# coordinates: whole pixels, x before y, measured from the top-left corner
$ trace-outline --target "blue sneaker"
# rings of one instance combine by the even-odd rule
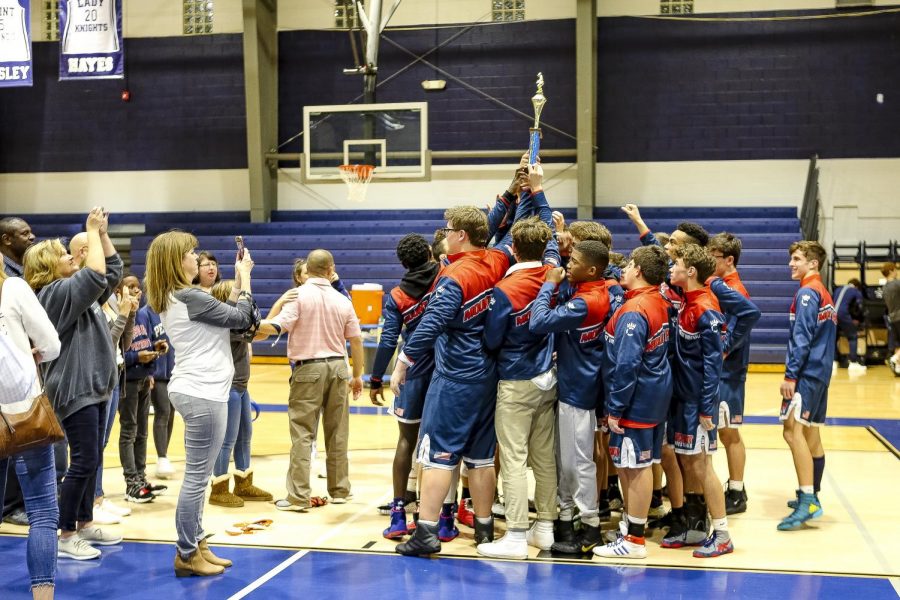
[[[806,522],[812,519],[820,518],[824,513],[822,507],[815,494],[800,493],[798,500],[797,505],[793,512],[782,520],[776,528],[781,531],[786,531],[798,529]]]
[[[406,518],[406,514],[404,506],[397,506],[395,505],[390,514],[391,517],[390,526],[383,531],[383,537],[387,539],[399,539],[409,534]]]
[[[455,520],[452,511],[448,516],[442,512],[438,525],[438,539],[442,542],[449,542],[455,539],[459,535],[459,531],[455,524]]]

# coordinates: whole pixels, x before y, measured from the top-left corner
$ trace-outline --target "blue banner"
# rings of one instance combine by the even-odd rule
[[[122,30],[122,0],[59,0],[60,48],[60,80],[91,79],[107,79],[124,78],[124,52]]]
[[[33,77],[30,26],[30,13],[29,0],[0,0],[0,87],[33,86]]]

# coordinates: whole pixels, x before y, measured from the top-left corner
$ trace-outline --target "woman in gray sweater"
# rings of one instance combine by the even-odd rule
[[[117,379],[115,354],[108,327],[100,305],[109,298],[121,278],[122,263],[107,233],[108,214],[96,206],[87,217],[88,252],[82,269],[58,239],[41,242],[30,248],[25,257],[25,279],[34,290],[59,335],[61,346],[60,356],[43,367],[45,388],[66,434],[71,454],[71,464],[60,487],[59,556],[80,560],[98,558],[101,552],[93,546],[118,544],[122,537],[93,525],[93,505],[96,474],[102,450],[105,408]]]

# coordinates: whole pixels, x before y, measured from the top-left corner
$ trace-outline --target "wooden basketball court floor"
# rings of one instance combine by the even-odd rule
[[[223,577],[174,579],[174,513],[181,473],[168,482],[169,490],[151,504],[131,505],[134,513],[113,528],[126,538],[121,546],[104,548],[99,561],[59,560],[57,588],[58,598],[172,597],[181,598],[297,597],[321,592],[331,597],[356,597],[363,593],[375,597],[585,597],[604,592],[621,592],[637,598],[664,594],[746,597],[834,598],[863,593],[875,598],[896,598],[900,593],[900,425],[900,381],[885,367],[872,367],[860,377],[838,370],[829,390],[829,424],[822,431],[828,461],[821,496],[826,515],[799,532],[779,532],[775,529],[796,486],[791,459],[777,422],[779,371],[754,370],[748,378],[746,421],[742,431],[748,450],[746,481],[749,498],[748,512],[728,519],[736,549],[733,554],[708,560],[693,559],[689,550],[663,550],[658,544],[661,532],[654,532],[646,560],[620,564],[598,558],[563,560],[530,548],[529,561],[500,561],[477,558],[471,529],[460,525],[461,537],[445,545],[438,560],[405,558],[394,553],[395,544],[380,535],[388,520],[375,509],[391,498],[390,465],[396,440],[396,424],[385,410],[372,407],[367,394],[351,404],[350,464],[353,498],[348,504],[323,506],[302,514],[276,511],[272,503],[248,503],[241,509],[206,508],[205,525],[217,550],[237,563]],[[289,440],[286,411],[288,366],[253,364],[250,393],[263,410],[254,426],[252,463],[256,484],[283,498]],[[29,598],[24,558],[25,529],[4,523],[0,529],[0,571],[4,598]],[[110,498],[123,505],[124,486],[118,461],[116,428],[105,453],[104,486]],[[229,536],[224,531],[236,523],[271,518],[271,527],[251,535]],[[169,455],[179,470],[183,467],[182,428],[178,417]],[[723,449],[716,458],[717,473],[723,481],[728,477]],[[313,478],[313,494],[326,495],[325,479]],[[152,439],[148,443],[148,462],[155,462]],[[317,469],[324,474],[322,455]],[[498,538],[505,527],[498,521]]]

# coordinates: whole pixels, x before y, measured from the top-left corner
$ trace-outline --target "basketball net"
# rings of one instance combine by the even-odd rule
[[[365,201],[368,185],[372,178],[375,167],[371,165],[341,165],[339,168],[343,181],[348,185],[348,200],[359,202]]]

